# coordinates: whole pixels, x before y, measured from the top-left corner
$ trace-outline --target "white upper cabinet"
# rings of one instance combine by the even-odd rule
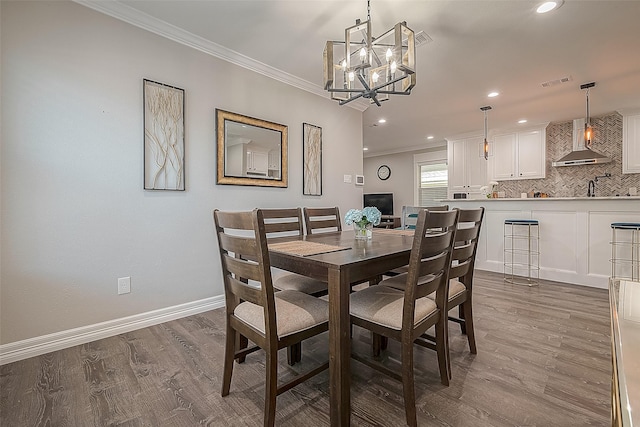
[[[498,181],[505,180],[537,179],[546,177],[545,157],[546,149],[546,125],[541,125],[534,128],[501,133],[496,134],[493,139],[493,155],[489,159],[489,167],[491,178]]]
[[[640,173],[640,109],[634,110],[625,110],[620,112],[623,116],[622,164],[622,170],[623,174]]]
[[[480,187],[487,185],[487,163],[482,155],[482,137],[473,137],[471,138],[457,139],[448,141],[448,167],[449,197],[453,199],[453,193],[464,193],[467,198],[477,198],[481,196]]]

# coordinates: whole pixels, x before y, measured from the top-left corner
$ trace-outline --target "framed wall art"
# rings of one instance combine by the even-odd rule
[[[170,190],[185,191],[184,138],[184,90],[164,84],[144,79],[143,84],[144,114],[144,190]]]
[[[303,122],[303,195],[322,195],[322,129],[323,128]]]
[[[288,126],[223,110],[216,108],[217,167],[217,184],[271,187],[279,187],[286,188],[288,184]]]

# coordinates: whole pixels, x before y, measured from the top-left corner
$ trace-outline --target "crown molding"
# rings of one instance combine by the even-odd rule
[[[399,148],[389,150],[368,152],[363,152],[363,158],[370,158],[389,155],[398,154],[409,152],[416,152],[437,151],[442,149],[446,150],[447,146],[445,141],[438,141],[434,142],[429,142],[428,145],[423,144]]]
[[[72,0],[76,3],[120,20],[168,39],[265,76],[297,88],[330,100],[329,94],[317,85],[237,52],[154,17],[117,1],[83,0]],[[368,108],[368,103],[355,101],[347,105],[361,112]]]

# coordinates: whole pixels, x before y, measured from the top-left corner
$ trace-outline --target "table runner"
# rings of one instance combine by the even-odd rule
[[[287,253],[302,256],[308,256],[350,249],[350,247],[337,246],[314,242],[302,241],[297,240],[295,241],[291,241],[271,243],[268,244],[270,250],[277,252]]]
[[[414,229],[392,229],[374,228],[374,233],[380,233],[395,234],[399,235],[412,236],[416,233]]]

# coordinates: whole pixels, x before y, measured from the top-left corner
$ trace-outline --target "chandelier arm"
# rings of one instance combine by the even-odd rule
[[[361,93],[353,97],[351,97],[345,100],[341,100],[339,101],[339,105],[344,105],[348,103],[364,96],[364,93]]]
[[[376,91],[371,89],[367,83],[361,69],[357,74],[358,78],[365,89],[364,90],[362,94],[362,96],[367,97],[374,101],[375,102],[377,106],[382,106],[377,98],[377,94]]]

